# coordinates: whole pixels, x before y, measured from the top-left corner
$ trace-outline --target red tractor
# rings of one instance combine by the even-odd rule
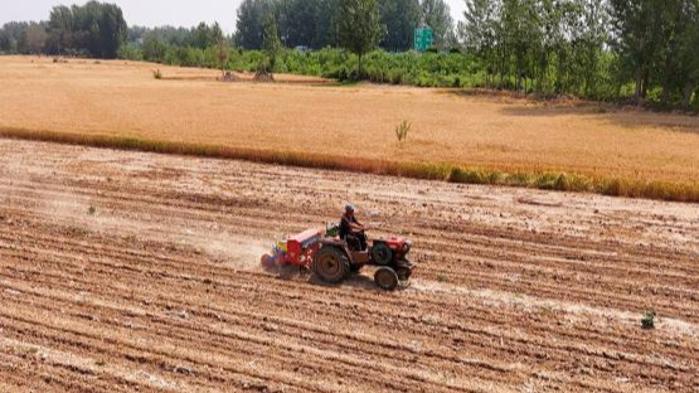
[[[379,287],[385,290],[393,290],[408,283],[415,265],[406,258],[412,245],[409,240],[395,235],[384,239],[376,239],[369,242],[369,246],[364,250],[352,249],[346,241],[341,239],[337,235],[337,225],[332,225],[325,229],[311,229],[289,238],[285,241],[276,244],[271,255],[267,254],[262,257],[262,264],[268,266],[276,264],[282,266],[287,265],[296,266],[310,270],[323,281],[334,284],[340,283],[352,273],[360,271],[362,267],[369,265],[378,266],[373,279]]]

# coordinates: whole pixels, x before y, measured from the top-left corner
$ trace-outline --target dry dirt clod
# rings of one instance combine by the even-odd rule
[[[176,366],[173,370],[173,372],[180,374],[186,375],[190,375],[194,373],[193,372],[191,368],[183,366]]]
[[[254,81],[259,82],[274,82],[274,78],[273,74],[265,70],[258,70],[255,75],[253,79]]]
[[[239,80],[239,79],[236,75],[229,71],[225,72],[225,73],[221,79],[224,82],[235,82]]]

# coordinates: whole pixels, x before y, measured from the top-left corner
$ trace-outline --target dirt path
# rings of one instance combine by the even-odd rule
[[[0,391],[149,391],[354,392],[387,391],[462,392],[597,391],[602,392],[697,391],[699,384],[699,206],[513,189],[479,187],[234,162],[84,148],[0,139]],[[358,205],[365,220],[377,226],[375,235],[393,231],[410,236],[415,241],[414,258],[422,263],[410,288],[392,294],[375,290],[368,272],[338,287],[321,286],[308,276],[291,272],[272,274],[258,269],[258,258],[277,237],[331,220],[348,199]],[[655,331],[641,330],[640,319],[648,308],[659,313]]]

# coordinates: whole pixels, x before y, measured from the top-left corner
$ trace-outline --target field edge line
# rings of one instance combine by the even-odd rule
[[[283,151],[148,139],[135,137],[98,134],[84,134],[5,127],[0,129],[0,137],[5,138],[102,148],[224,159],[233,159],[261,163],[317,169],[338,170],[360,173],[395,176],[426,180],[439,180],[453,183],[503,186],[569,192],[582,192],[611,196],[680,202],[699,203],[699,182],[651,181],[614,177],[591,176],[561,171],[524,170],[506,171],[491,168],[473,167],[444,163],[403,162],[364,158],[358,159],[319,153],[310,153]]]

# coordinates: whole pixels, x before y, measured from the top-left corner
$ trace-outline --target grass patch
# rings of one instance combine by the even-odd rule
[[[644,315],[641,321],[641,325],[643,329],[647,330],[651,330],[655,328],[655,321],[656,315],[655,311],[651,310],[648,310]]]
[[[406,140],[409,132],[412,127],[411,123],[406,120],[403,120],[395,129],[394,131],[399,143],[401,143]]]
[[[447,276],[442,274],[438,274],[436,278],[437,281],[441,283],[444,283],[448,282],[448,278]]]
[[[350,159],[340,156],[316,153],[239,148],[215,145],[166,141],[129,137],[101,135],[90,135],[44,131],[37,131],[15,128],[2,128],[0,132],[0,137],[40,141],[105,148],[228,159],[236,159],[254,162],[282,165],[398,176],[429,180],[439,180],[456,183],[492,185],[574,192],[589,192],[603,195],[685,202],[699,203],[699,181],[681,183],[591,176],[561,172],[536,170],[507,172],[488,168],[472,168],[450,164],[407,162],[356,158]]]

